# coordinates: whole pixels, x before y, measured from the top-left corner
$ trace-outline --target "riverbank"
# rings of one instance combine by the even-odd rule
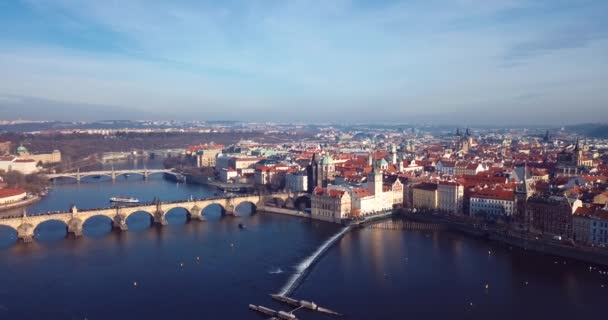
[[[260,206],[256,208],[256,210],[264,212],[286,215],[304,218],[311,219],[312,219],[310,214],[306,214],[305,212],[292,209],[288,209],[275,207],[267,206]]]
[[[207,177],[202,175],[194,175],[190,173],[182,172],[176,172],[184,177],[183,182],[190,184],[210,186],[218,189],[223,191],[234,192],[250,192],[254,190],[254,186],[250,184],[234,183],[225,183],[215,180],[211,180]]]
[[[0,206],[0,217],[7,216],[12,214],[12,212],[7,212],[10,210],[28,206],[33,204],[41,200],[41,196],[33,196],[23,200],[10,203],[9,204],[5,204]]]
[[[575,246],[558,242],[552,240],[520,235],[478,226],[471,225],[467,223],[450,220],[430,214],[416,214],[408,213],[400,215],[406,220],[417,222],[423,222],[440,224],[446,226],[448,230],[453,231],[499,243],[503,245],[519,248],[543,254],[551,255],[601,265],[608,266],[608,250],[598,248]]]

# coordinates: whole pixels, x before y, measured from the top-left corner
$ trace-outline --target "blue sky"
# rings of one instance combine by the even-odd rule
[[[63,120],[106,118],[155,119],[161,118],[213,120],[223,119],[326,122],[411,122],[515,124],[540,123],[560,124],[608,119],[608,21],[608,1],[564,0],[416,0],[412,1],[314,0],[227,0],[219,1],[93,0],[0,0],[0,118],[53,118]]]

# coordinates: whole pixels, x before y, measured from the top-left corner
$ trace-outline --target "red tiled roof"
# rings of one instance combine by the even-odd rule
[[[333,198],[341,197],[345,192],[346,191],[334,189],[329,189],[318,187],[314,189],[314,193],[317,195],[321,196],[325,194]]]
[[[19,188],[13,188],[9,189],[0,189],[0,198],[3,198],[15,196],[23,194],[25,195],[26,191],[26,190]]]
[[[222,149],[225,147],[222,145],[216,145],[200,144],[202,145],[189,146],[187,149],[187,151],[191,153],[192,152],[199,150],[206,149]]]
[[[514,192],[511,190],[492,189],[486,188],[487,189],[476,190],[478,191],[473,191],[471,194],[471,198],[482,198],[486,199],[507,200],[514,200]]]
[[[354,188],[353,191],[354,194],[359,198],[367,197],[372,195],[369,191],[368,189],[364,188]]]

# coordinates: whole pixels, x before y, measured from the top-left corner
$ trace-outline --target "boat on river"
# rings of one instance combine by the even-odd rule
[[[126,197],[116,196],[110,198],[110,202],[123,203],[138,203],[140,202],[139,199],[131,197]]]

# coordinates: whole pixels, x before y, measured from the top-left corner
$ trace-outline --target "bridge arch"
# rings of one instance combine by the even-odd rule
[[[115,177],[118,178],[119,176],[123,176],[126,177],[130,175],[138,175],[144,177],[146,177],[145,176],[144,172],[134,171],[132,172],[117,172],[115,173]]]
[[[101,176],[111,178],[111,176],[112,175],[103,173],[99,174],[90,174],[84,173],[79,175],[81,179],[90,177]],[[75,175],[72,177],[77,178],[77,176]]]
[[[122,220],[123,221],[116,221],[118,216],[113,219],[114,227],[123,222],[128,226],[129,230],[134,231],[141,231],[146,229],[150,227],[154,220],[154,214],[147,210],[141,209],[139,210],[134,210],[120,215]]]
[[[14,230],[15,232],[18,231],[18,227],[12,224],[6,223],[4,223],[1,219],[0,221],[0,227]]]
[[[256,203],[254,201],[248,200],[244,200],[237,202],[234,204],[234,208],[235,214],[236,214],[240,216],[249,215],[253,215],[256,213],[257,207]]]
[[[263,199],[263,204],[269,206],[277,207],[281,208],[285,207],[287,201],[287,197],[274,196],[270,196]]]
[[[11,225],[7,224],[0,224],[0,248],[3,248],[8,247],[14,244],[18,239],[18,232],[16,228]]]
[[[69,223],[61,219],[54,219],[53,218],[46,220],[42,221],[36,224],[32,224],[33,231],[33,235],[35,239],[44,240],[58,240],[66,237],[68,233]],[[27,228],[27,225],[23,225],[19,227]]]
[[[86,218],[81,222],[81,226],[83,234],[89,236],[100,236],[109,232],[112,230],[113,222],[113,218],[107,215],[103,214],[95,214],[97,215],[92,215]]]
[[[307,195],[301,195],[295,198],[294,201],[294,207],[296,210],[300,210],[302,211],[306,209],[310,209],[311,207],[311,199],[310,195],[306,194]]]
[[[148,172],[147,175],[149,176],[159,174],[163,174],[167,173],[170,174],[175,175],[175,173],[171,171],[155,171],[153,172]]]
[[[201,211],[201,213],[205,219],[210,220],[218,220],[225,216],[226,214],[226,208],[220,203],[214,202],[204,206]]]
[[[178,205],[180,206],[174,206],[167,208],[168,209],[163,208],[164,212],[164,217],[169,224],[184,224],[188,222],[191,217],[190,209],[184,206]]]

